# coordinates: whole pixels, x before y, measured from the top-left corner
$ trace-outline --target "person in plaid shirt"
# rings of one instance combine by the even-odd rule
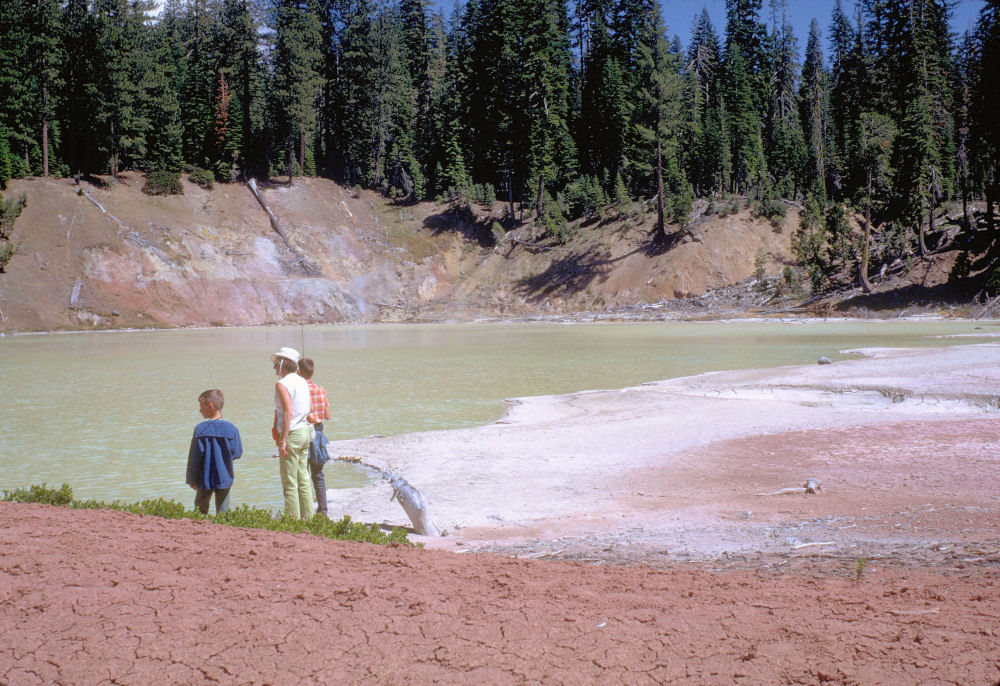
[[[323,443],[323,421],[330,418],[329,405],[326,390],[312,381],[315,366],[312,358],[302,358],[298,365],[298,372],[307,382],[309,388],[311,405],[310,412],[307,416],[307,420],[313,427],[316,433],[316,437],[310,448],[309,466],[314,487],[317,505],[317,512],[327,516],[327,498],[325,482],[323,471],[325,460],[321,461],[314,446]]]

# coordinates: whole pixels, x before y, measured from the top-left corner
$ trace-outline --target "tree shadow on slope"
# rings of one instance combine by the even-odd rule
[[[490,227],[495,219],[488,217],[478,221],[475,214],[467,207],[452,206],[440,212],[427,216],[422,223],[436,235],[448,232],[456,234],[471,242],[475,242],[482,248],[492,247],[495,242]]]
[[[836,306],[836,311],[847,311],[861,309],[876,311],[890,311],[912,306],[950,305],[963,306],[969,304],[970,293],[967,288],[960,288],[948,283],[934,285],[922,284],[910,284],[868,294],[860,294],[841,301]]]
[[[536,303],[555,296],[569,296],[584,290],[594,283],[604,281],[616,263],[642,251],[642,246],[632,251],[613,258],[609,251],[591,252],[573,251],[563,257],[556,259],[543,271],[533,276],[524,278],[517,283],[516,292]]]
[[[641,248],[644,255],[651,258],[661,256],[669,252],[679,245],[680,245],[686,232],[679,229],[664,235],[658,233],[654,228],[650,236],[650,240]]]

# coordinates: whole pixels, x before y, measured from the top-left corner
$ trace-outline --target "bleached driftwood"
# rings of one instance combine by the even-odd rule
[[[292,246],[280,224],[276,216],[263,197],[254,179],[250,179],[245,183],[268,216],[272,227],[282,240],[289,251],[294,257],[296,262],[307,276],[315,276],[319,275],[320,271],[310,263]]]
[[[252,178],[245,183],[268,216],[272,227],[275,231],[282,239],[287,247],[291,249],[292,247],[277,218],[263,197],[259,190],[255,180]]]
[[[394,499],[400,504],[410,519],[416,533],[420,535],[433,536],[443,535],[431,519],[426,502],[421,493],[404,478],[388,469],[367,462],[360,458],[352,456],[338,456],[337,460],[361,465],[377,472],[393,487],[393,495],[390,501]]]
[[[800,487],[791,487],[783,488],[773,492],[755,494],[758,496],[768,496],[794,494],[814,494],[821,490],[821,483],[818,479],[810,478]]]

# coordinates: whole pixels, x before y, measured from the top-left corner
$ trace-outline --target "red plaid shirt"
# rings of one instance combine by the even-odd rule
[[[306,381],[309,386],[311,410],[306,419],[312,424],[322,423],[328,412],[329,408],[326,391],[310,379]]]

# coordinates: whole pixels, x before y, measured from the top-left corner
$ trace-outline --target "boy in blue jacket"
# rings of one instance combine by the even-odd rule
[[[234,480],[233,460],[241,458],[242,446],[239,432],[235,425],[223,419],[221,412],[224,402],[223,392],[218,389],[210,389],[203,392],[198,398],[200,413],[206,419],[195,427],[190,446],[187,466],[186,483],[196,491],[194,506],[203,514],[208,514],[211,497],[215,494],[216,514],[228,511],[230,489]]]

